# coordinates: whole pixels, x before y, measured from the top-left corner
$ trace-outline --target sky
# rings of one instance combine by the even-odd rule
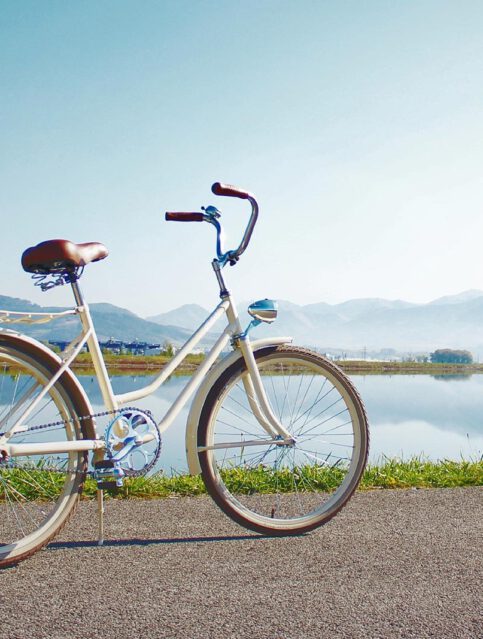
[[[239,301],[268,297],[306,304],[372,297],[424,302],[471,288],[483,289],[483,5],[480,1],[410,0],[243,0],[100,0],[83,2],[0,0],[0,146],[1,294],[28,299],[44,305],[61,305],[71,300],[66,286],[41,294],[20,266],[22,250],[50,238],[103,242],[111,252],[107,260],[87,266],[80,283],[89,302],[110,302],[146,317],[192,302],[212,309],[219,293],[210,266],[215,246],[214,229],[208,225],[165,223],[165,210],[196,210],[211,203],[221,210],[229,249],[237,246],[250,212],[246,202],[211,195],[211,183],[220,180],[252,191],[260,203],[260,216],[250,245],[237,266],[225,268],[228,283]]]

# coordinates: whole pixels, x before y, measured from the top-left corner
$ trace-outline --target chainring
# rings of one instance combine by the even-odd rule
[[[106,458],[115,461],[117,466],[121,468],[126,476],[143,476],[154,467],[159,457],[161,450],[161,434],[158,426],[150,413],[136,408],[127,408],[120,411],[107,427],[105,432],[106,450]],[[149,441],[138,443],[143,437],[149,439]]]

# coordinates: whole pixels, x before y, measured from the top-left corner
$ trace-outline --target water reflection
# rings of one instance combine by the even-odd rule
[[[455,381],[466,381],[470,380],[473,375],[471,374],[442,374],[440,375],[432,375],[431,377],[436,380],[445,382],[454,380]]]
[[[431,459],[467,459],[481,456],[483,449],[483,375],[462,376],[396,375],[352,376],[366,406],[371,430],[371,443],[370,460],[375,461],[383,456],[407,458],[414,455],[422,455]],[[187,405],[164,436],[160,465],[165,470],[183,471],[187,470],[184,439],[185,428],[189,410]],[[135,404],[139,407],[150,410],[159,422],[190,378],[185,376],[171,378],[152,396]],[[125,393],[142,387],[152,382],[155,376],[122,376],[111,379],[116,393]],[[95,411],[102,410],[102,400],[95,378],[81,375],[80,380],[88,393]]]
[[[360,391],[367,409],[371,430],[371,459],[376,459],[382,455],[408,457],[414,455],[423,455],[433,459],[447,459],[475,458],[481,456],[483,449],[483,375],[461,376],[444,376],[409,375],[383,376],[354,376],[353,380]]]

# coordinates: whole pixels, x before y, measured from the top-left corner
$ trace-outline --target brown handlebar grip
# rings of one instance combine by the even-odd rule
[[[200,222],[204,221],[204,214],[200,212],[166,212],[165,217],[166,221],[192,222]]]
[[[216,195],[222,196],[235,197],[243,199],[249,199],[251,196],[249,192],[243,190],[231,185],[224,184],[219,182],[215,182],[212,186],[212,192]]]

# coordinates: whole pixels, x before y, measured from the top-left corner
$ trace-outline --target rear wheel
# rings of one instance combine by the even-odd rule
[[[13,456],[7,459],[0,457],[0,567],[8,566],[26,558],[48,543],[64,524],[74,509],[83,485],[87,467],[87,452],[82,452]],[[0,335],[0,437],[7,432],[39,395],[60,365],[33,344]],[[22,423],[22,430],[8,439],[8,444],[72,441],[86,437],[86,423],[78,418],[82,415],[88,415],[90,410],[72,379],[65,373],[46,394],[32,412]]]
[[[292,535],[309,531],[327,522],[346,504],[360,481],[368,454],[368,429],[365,411],[361,399],[351,382],[338,367],[316,353],[295,347],[269,347],[254,354],[273,413],[293,437],[294,443],[287,445],[280,441],[273,441],[259,423],[250,408],[243,381],[248,372],[242,357],[220,376],[209,393],[201,414],[198,435],[198,453],[204,481],[209,493],[221,509],[234,520],[246,527],[261,533],[273,535]]]

